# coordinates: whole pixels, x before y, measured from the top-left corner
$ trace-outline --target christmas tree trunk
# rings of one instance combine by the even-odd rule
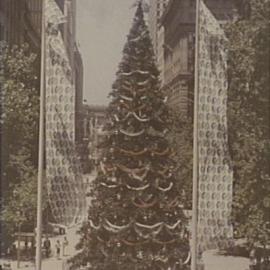
[[[177,180],[174,176],[174,164],[171,157],[173,153],[169,146],[165,135],[168,131],[169,125],[169,118],[168,109],[163,95],[160,89],[159,73],[155,63],[154,54],[148,30],[145,22],[141,3],[139,3],[128,39],[123,51],[123,56],[111,94],[112,99],[108,112],[109,123],[106,128],[107,136],[102,146],[103,152],[98,175],[93,184],[93,200],[89,210],[88,222],[81,228],[81,238],[78,248],[82,250],[73,260],[74,267],[91,263],[91,269],[102,270],[126,270],[185,269],[183,264],[187,256],[189,248],[189,241],[186,229],[186,219],[183,213],[180,193],[177,188]]]

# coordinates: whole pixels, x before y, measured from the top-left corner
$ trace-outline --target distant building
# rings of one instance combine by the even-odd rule
[[[80,149],[81,163],[83,167],[83,173],[88,175],[92,171],[96,169],[97,160],[99,159],[100,155],[100,151],[98,148],[99,143],[101,142],[104,135],[104,131],[103,128],[106,123],[106,106],[90,105],[83,105],[83,112],[81,121],[83,129],[82,138],[79,149]]]
[[[195,26],[196,0],[170,0],[167,5],[160,20],[159,27],[164,29],[163,46],[164,76],[163,87],[167,93],[169,105],[176,110],[181,112],[185,116],[193,117],[194,75],[194,69],[195,37]],[[213,0],[207,0],[206,3],[211,11],[215,14],[216,18],[221,21],[225,21],[231,19],[234,12],[234,0],[219,1]]]

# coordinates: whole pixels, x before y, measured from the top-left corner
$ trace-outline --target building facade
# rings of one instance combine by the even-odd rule
[[[103,129],[106,123],[106,106],[89,105],[85,104],[83,106],[83,112],[81,120],[81,124],[83,128],[82,133],[82,140],[79,145],[79,150],[84,174],[90,174],[96,169],[96,165],[101,153],[98,147],[99,143],[102,141],[104,134],[105,136]]]
[[[40,67],[41,39],[42,17],[42,4],[43,0],[0,0],[0,41],[6,41],[11,46],[16,44],[19,45],[25,43],[29,44],[31,51],[38,55],[36,63],[36,70],[39,71]],[[74,106],[75,114],[75,137],[78,144],[82,139],[82,125],[80,125],[80,120],[82,112],[83,86],[83,64],[82,57],[76,42],[76,0],[54,0],[66,17],[66,23],[61,25],[61,30],[67,53],[70,61],[71,69],[73,72],[72,80],[75,87],[75,102]]]
[[[6,4],[4,0],[0,0],[0,41],[6,41],[8,38],[8,19],[7,8]]]
[[[150,0],[149,16],[148,18],[150,35],[151,37],[155,53],[156,53],[157,56],[158,42],[158,31],[160,18],[161,18],[168,2],[168,0]]]
[[[148,20],[149,29],[150,33],[150,37],[151,37],[154,50],[156,57],[157,64],[160,71],[160,77],[162,85],[163,85],[164,81],[164,67],[163,46],[164,40],[163,42],[164,36],[164,27],[160,25],[160,20],[164,12],[169,1],[170,0],[150,0],[149,4],[150,4]]]
[[[158,63],[161,74],[161,78],[162,86],[168,97],[168,103],[174,110],[179,111],[186,117],[193,117],[193,111],[194,88],[195,36],[196,4],[196,0],[169,0],[162,11],[161,17],[157,20],[153,18],[148,20],[158,22],[155,27],[150,28],[150,32],[157,31],[155,36],[153,32],[151,36],[156,47],[155,51],[157,55]],[[222,21],[226,21],[231,19],[234,13],[234,0],[215,1],[217,0],[205,0],[206,4],[215,15],[218,20]],[[159,0],[151,0],[152,7],[157,6]],[[154,16],[153,10],[149,15]]]
[[[83,130],[81,121],[83,113],[83,80],[84,76],[83,63],[82,57],[77,45],[75,47],[74,58],[74,62],[75,82],[75,87],[76,91],[75,100],[75,138],[76,142],[78,142],[82,141],[83,137]]]
[[[12,45],[17,44],[28,43],[31,48],[35,53],[39,53],[40,45],[41,28],[42,6],[42,0],[0,0],[0,39],[5,40],[8,44]]]

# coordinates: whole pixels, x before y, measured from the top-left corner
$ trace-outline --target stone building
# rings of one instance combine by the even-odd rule
[[[149,4],[150,4],[148,20],[149,26],[150,35],[152,40],[153,45],[157,63],[160,71],[161,72],[160,77],[162,85],[164,82],[164,62],[163,51],[164,27],[160,25],[160,20],[167,5],[169,1],[170,0],[150,0]]]
[[[99,143],[101,142],[104,135],[103,127],[106,123],[106,106],[90,105],[83,105],[83,113],[81,118],[82,132],[82,139],[79,145],[79,151],[84,174],[88,174],[95,170],[97,161],[100,156],[100,151],[98,148]]]
[[[159,20],[149,19],[149,21],[153,20],[158,24],[154,27],[150,28],[150,32],[156,31],[156,37],[159,37],[153,40],[156,45],[156,50],[159,67],[161,71],[161,76],[162,86],[168,96],[168,104],[175,110],[180,111],[185,117],[193,117],[194,79],[194,70],[195,36],[195,28],[196,0],[170,0],[166,3],[166,7],[162,11]],[[205,0],[206,4],[219,21],[227,21],[231,19],[234,13],[234,0],[215,1],[217,0]],[[159,0],[152,0],[153,3],[158,4]],[[149,12],[149,16],[153,16],[153,12]],[[152,32],[151,37],[155,36]]]
[[[157,54],[158,39],[158,35],[159,21],[165,9],[168,2],[168,0],[150,0],[149,18],[148,19],[150,35],[151,37],[155,53]]]
[[[33,51],[36,53],[39,53],[40,45],[41,26],[42,8],[42,0],[0,0],[0,40],[3,40],[12,45],[17,44],[28,43]]]

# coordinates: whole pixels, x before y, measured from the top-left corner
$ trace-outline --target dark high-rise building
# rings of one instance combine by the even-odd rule
[[[0,0],[0,40],[6,41],[11,46],[15,44],[19,45],[25,43],[29,44],[32,51],[38,55],[41,53],[41,39],[42,17],[42,6],[43,0]],[[63,39],[70,62],[71,68],[73,72],[72,80],[75,87],[75,132],[76,142],[82,138],[82,129],[79,120],[82,109],[83,77],[83,61],[76,42],[76,0],[54,0],[66,17],[66,23],[61,25]],[[39,70],[40,64],[39,57],[37,57],[37,70]]]
[[[7,8],[6,4],[4,0],[0,0],[0,41],[7,40],[8,38],[8,19]]]
[[[34,52],[39,53],[40,45],[41,26],[42,8],[42,0],[0,0],[0,39],[6,41],[9,45],[17,44],[28,43]]]

